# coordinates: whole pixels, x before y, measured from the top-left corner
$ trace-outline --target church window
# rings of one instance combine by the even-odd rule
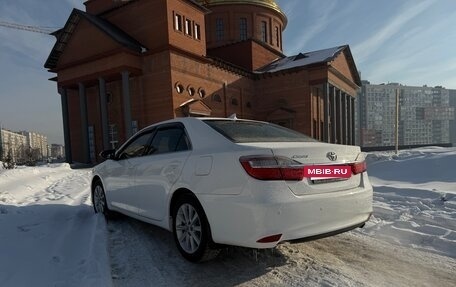
[[[194,27],[194,35],[195,39],[200,40],[201,40],[201,29],[199,24],[195,24]]]
[[[240,28],[240,40],[246,40],[247,38],[247,18],[240,18],[240,24],[239,22]]]
[[[195,88],[191,86],[188,86],[187,89],[188,94],[193,97],[195,94]]]
[[[275,27],[276,45],[278,47],[280,47],[280,36],[279,29],[277,26]]]
[[[206,94],[206,92],[203,88],[199,88],[198,90],[198,94],[200,97],[201,98],[205,98]]]
[[[268,42],[267,28],[267,24],[266,21],[262,21],[261,24],[261,40],[264,42]]]
[[[175,30],[180,31],[182,31],[182,16],[178,14],[175,14],[174,19]]]
[[[221,18],[217,18],[216,21],[216,40],[219,41],[223,40],[224,36],[224,26],[223,19]]]
[[[186,19],[185,22],[185,34],[191,36],[192,36],[192,21],[190,19]]]
[[[221,96],[218,94],[213,94],[212,97],[212,101],[215,102],[222,102]]]

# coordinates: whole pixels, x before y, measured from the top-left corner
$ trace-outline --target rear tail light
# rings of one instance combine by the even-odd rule
[[[356,175],[364,172],[367,170],[367,165],[365,161],[361,161],[363,162],[358,162],[351,164],[351,166],[352,174]]]
[[[302,164],[291,159],[285,157],[271,156],[245,156],[240,158],[240,162],[243,167],[248,174],[254,178],[261,180],[288,180],[299,181],[304,178],[304,170]]]
[[[286,157],[276,156],[244,156],[240,158],[240,163],[248,174],[252,177],[261,180],[278,180],[301,181],[305,176],[304,166],[298,162]],[[367,170],[367,166],[365,161],[362,161],[349,164],[353,175],[361,174]]]

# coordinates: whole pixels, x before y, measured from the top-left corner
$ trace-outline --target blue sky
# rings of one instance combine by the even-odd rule
[[[350,45],[357,67],[361,72],[362,78],[374,83],[399,82],[403,84],[415,86],[427,85],[432,86],[440,85],[456,90],[456,0],[276,0],[288,17],[288,25],[284,34],[284,52],[288,55],[332,47],[345,44]],[[0,27],[0,122],[3,127],[14,130],[31,130],[40,132],[48,136],[50,143],[63,143],[63,138],[60,99],[54,82],[47,81],[53,76],[42,67],[55,41],[53,37],[44,35]],[[63,26],[73,7],[83,9],[83,0],[0,0],[0,21],[59,28]]]
[[[349,44],[358,69],[361,73],[362,78],[374,83],[393,82],[399,82],[406,85],[419,86],[426,84],[430,86],[442,85],[447,88],[456,89],[456,0],[276,0],[288,17],[289,23],[284,35],[285,54],[294,54],[300,51],[308,51],[345,44]]]

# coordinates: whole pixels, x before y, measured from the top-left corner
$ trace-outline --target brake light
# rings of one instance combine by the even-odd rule
[[[252,177],[261,180],[286,180],[299,181],[304,178],[304,169],[302,164],[291,159],[285,157],[263,156],[244,156],[239,159],[241,164],[247,173]]]
[[[364,172],[367,170],[367,165],[365,161],[361,161],[363,162],[359,162],[352,164],[351,165],[352,174],[356,175]]]

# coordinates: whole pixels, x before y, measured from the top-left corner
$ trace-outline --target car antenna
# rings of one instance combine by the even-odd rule
[[[231,115],[230,114],[229,119],[236,120],[238,119],[236,113],[235,113]]]

